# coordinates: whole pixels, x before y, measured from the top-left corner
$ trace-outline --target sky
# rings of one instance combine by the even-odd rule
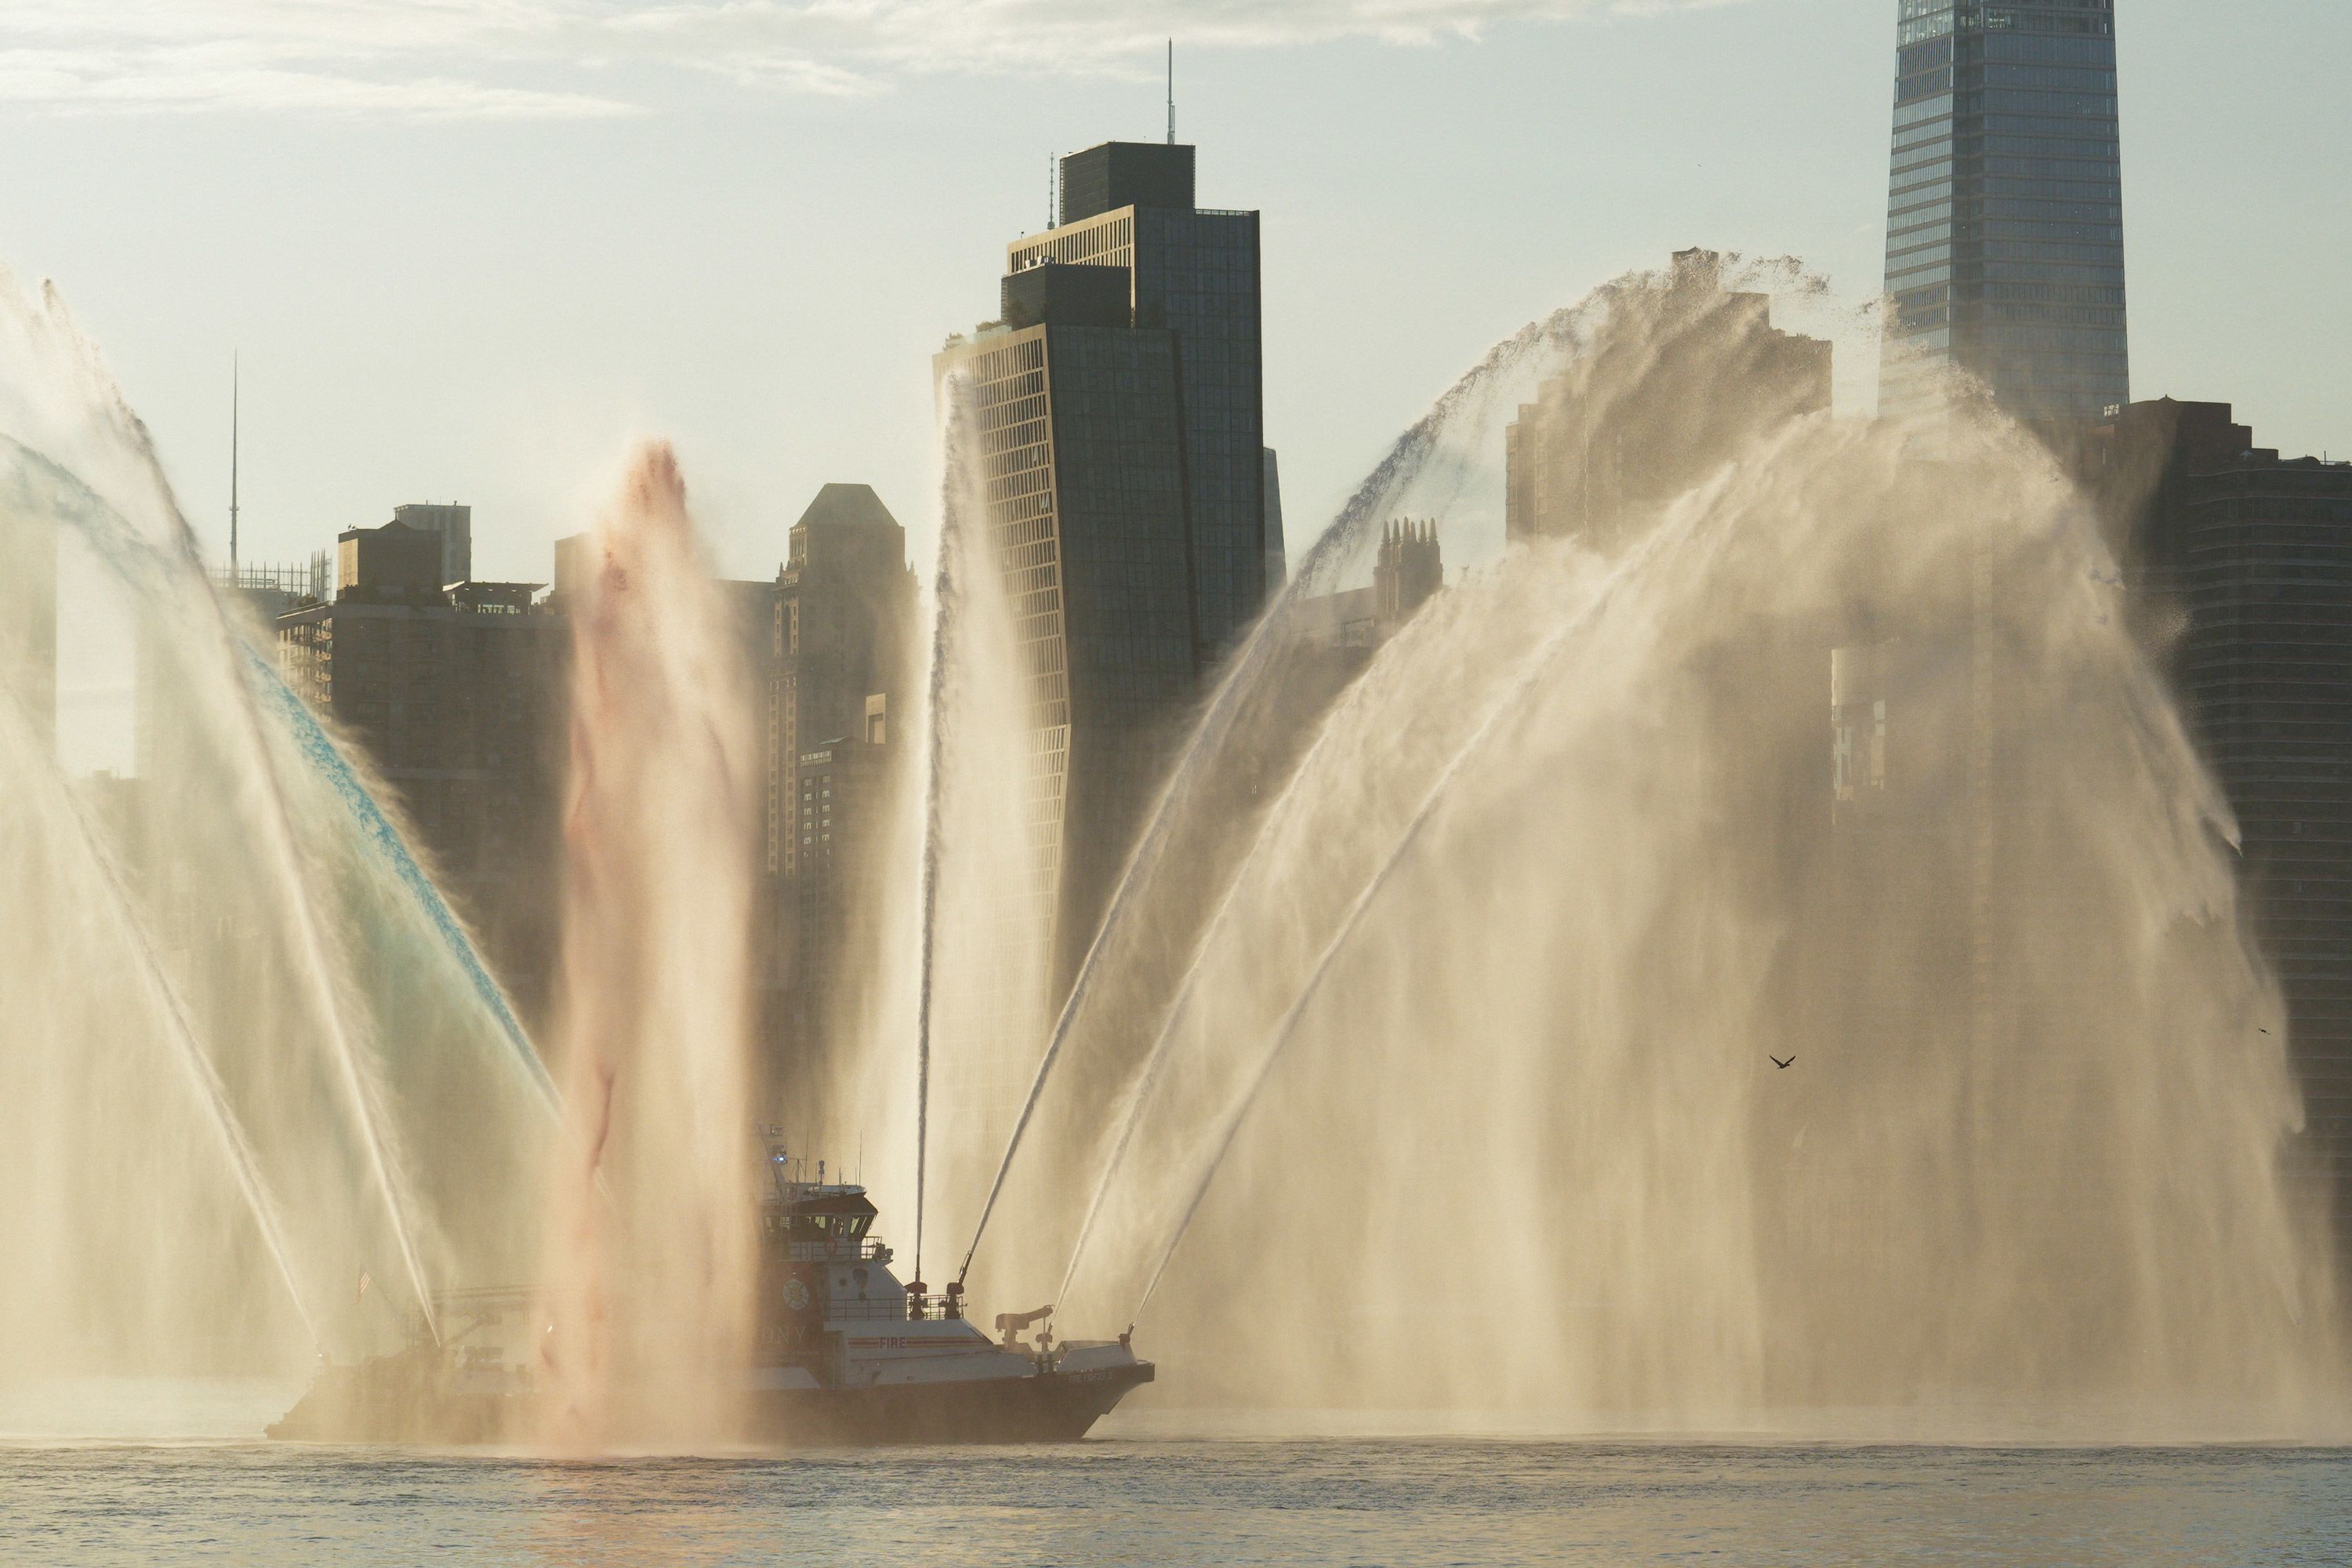
[[[545,580],[552,539],[583,528],[633,437],[671,437],[722,571],[772,576],[791,522],[824,481],[871,482],[926,552],[934,511],[930,353],[993,311],[1005,242],[1044,226],[1054,153],[1164,134],[1162,48],[1175,37],[1178,139],[1198,144],[1201,202],[1263,211],[1266,410],[1295,552],[1402,427],[1492,341],[1612,276],[1690,245],[1805,258],[1857,306],[1876,293],[1881,260],[1895,0],[23,0],[0,7],[0,266],[59,285],[154,431],[184,505],[215,554],[226,554],[230,356],[241,356],[243,558],[293,561],[412,500],[472,503],[478,577]],[[2118,0],[2134,394],[2233,401],[2265,446],[2352,454],[2351,153],[2338,74],[2352,38],[2347,0]],[[1846,352],[1841,398],[1868,402],[1868,355]]]

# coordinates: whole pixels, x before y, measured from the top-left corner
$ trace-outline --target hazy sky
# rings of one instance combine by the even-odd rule
[[[864,479],[927,539],[931,351],[992,311],[1005,241],[1045,223],[1051,153],[1161,133],[1160,40],[1176,35],[1179,138],[1197,143],[1202,204],[1264,210],[1268,441],[1279,448],[1294,548],[1392,435],[1491,340],[1611,275],[1688,245],[1804,256],[1858,300],[1875,291],[1880,268],[1895,0],[1202,0],[1139,6],[1007,0],[9,0],[0,6],[0,263],[60,283],[156,432],[190,515],[225,540],[229,354],[245,356],[245,557],[296,557],[411,499],[475,505],[478,575],[545,578],[551,539],[576,529],[631,434],[672,436],[727,571],[772,575],[789,524],[821,482]],[[2352,453],[2351,149],[2340,76],[2352,39],[2348,0],[2118,0],[2135,395],[2233,399],[2267,445]]]

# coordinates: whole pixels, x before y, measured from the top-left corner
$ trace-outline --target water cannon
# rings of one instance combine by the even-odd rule
[[[950,1282],[946,1288],[946,1298],[943,1310],[947,1319],[953,1321],[961,1320],[964,1315],[963,1294],[964,1287],[961,1279]]]
[[[1017,1345],[1019,1333],[1034,1324],[1042,1322],[1050,1318],[1054,1309],[1050,1304],[1025,1313],[999,1313],[994,1320],[995,1328],[1006,1347]]]
[[[908,1318],[909,1321],[920,1321],[925,1318],[925,1299],[928,1288],[923,1280],[917,1279],[908,1282],[905,1287],[908,1297]]]

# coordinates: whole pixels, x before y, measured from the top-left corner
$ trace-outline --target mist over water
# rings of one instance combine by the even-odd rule
[[[1370,521],[1434,513],[1449,542],[1494,525],[1504,383],[1561,373],[1585,406],[1670,413],[1678,479],[1593,520],[1583,539],[1526,543],[1450,584],[1327,702],[1289,595],[1233,663],[1114,903],[974,1270],[975,1287],[1060,1300],[1064,1321],[1138,1327],[1188,1397],[1213,1403],[1517,1408],[1702,1425],[1822,1407],[2096,1407],[2106,1429],[2176,1433],[2301,1428],[2339,1383],[2330,1260],[2277,1163],[2300,1119],[2273,985],[2238,929],[2226,809],[2125,621],[2117,573],[2088,510],[2036,443],[1980,408],[1907,427],[1777,407],[1740,374],[1756,325],[1669,278],[1633,276],[1497,350],[1378,471],[1301,573],[1317,588],[1363,572]]]
[[[2277,994],[2239,927],[2226,809],[2126,621],[2097,521],[2037,444],[1981,408],[1913,426],[1810,414],[1757,393],[1752,319],[1667,277],[1632,275],[1496,345],[1390,448],[1168,746],[1168,777],[1066,1000],[1053,995],[1031,685],[952,396],[924,702],[891,720],[906,770],[877,889],[849,943],[860,975],[798,1082],[752,1089],[754,702],[667,449],[638,453],[597,528],[598,570],[576,614],[561,985],[549,1037],[527,1043],[363,765],[294,700],[240,613],[214,594],[138,426],[54,300],[0,300],[0,574],[28,558],[28,521],[102,561],[153,646],[152,768],[111,794],[66,780],[21,696],[0,700],[0,1377],[299,1372],[389,1347],[440,1290],[530,1284],[544,1293],[552,1447],[723,1445],[737,1430],[723,1373],[751,1355],[753,1121],[866,1177],[895,1243],[912,1242],[920,1162],[924,1270],[943,1283],[977,1235],[969,1283],[982,1313],[1054,1302],[1065,1333],[1136,1332],[1168,1398],[1200,1404],[1507,1412],[1570,1425],[1726,1429],[1867,1407],[1947,1436],[2061,1410],[2095,1437],[2309,1432],[2343,1389],[2332,1258],[2278,1163],[2301,1121]],[[1570,539],[1491,548],[1500,527],[1503,424],[1549,377],[1587,409],[1622,412],[1672,458]],[[1308,601],[1365,580],[1386,521],[1433,518],[1457,571],[1377,649],[1335,658]],[[1789,266],[1750,269],[1752,284],[1802,296],[1817,287]]]
[[[94,560],[118,594],[142,671],[140,778],[68,782],[46,732],[46,669],[0,670],[0,1168],[1,1396],[105,1374],[226,1373],[299,1377],[324,1356],[346,1359],[396,1344],[438,1289],[509,1280],[529,1267],[535,1179],[552,1123],[547,1085],[503,1002],[366,774],[289,693],[241,606],[215,595],[142,427],[54,294],[30,296],[0,279],[0,580],[20,591],[54,547]]]

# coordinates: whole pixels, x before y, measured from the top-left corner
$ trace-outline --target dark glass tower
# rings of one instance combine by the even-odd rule
[[[1198,208],[1193,200],[1193,147],[1114,142],[1064,159],[1057,226],[1009,246],[999,320],[950,342],[934,363],[944,383],[961,386],[994,549],[1004,575],[1029,692],[1032,776],[1027,782],[1034,901],[1052,952],[1057,990],[1087,946],[1158,781],[1212,670],[1260,612],[1267,591],[1266,455],[1263,439],[1258,214]]]
[[[1194,149],[1189,145],[1111,142],[1064,158],[1058,226],[1008,247],[1008,302],[1026,270],[1053,263],[1118,268],[1134,331],[1166,334],[1173,352],[1198,654],[1203,665],[1213,662],[1256,616],[1265,595],[1265,566],[1258,213],[1201,209],[1194,205]]]
[[[2024,420],[2098,416],[2128,401],[2128,368],[2113,0],[1897,0],[1899,30],[1885,285],[1893,302],[1881,403],[1894,412],[1934,395],[1937,370],[1951,363],[1986,384],[2000,405]]]
[[[2352,465],[2260,448],[2228,405],[2166,400],[2131,405],[2085,436],[2077,471],[2102,504],[2134,594],[2135,613],[2159,649],[2202,753],[2225,789],[2237,826],[2241,894],[2285,1002],[2288,1047],[2302,1090],[2305,1128],[2287,1149],[2287,1171],[2311,1180],[2331,1200],[2339,1261],[2352,1266]]]

